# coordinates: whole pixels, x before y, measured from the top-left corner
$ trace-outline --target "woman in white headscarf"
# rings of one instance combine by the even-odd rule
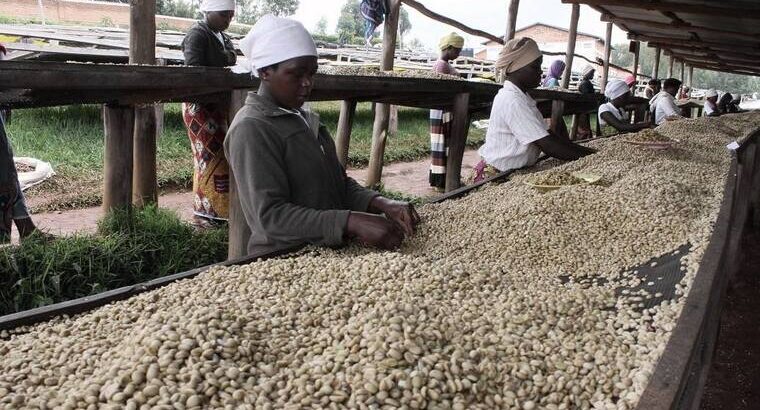
[[[703,111],[703,115],[712,117],[717,116],[721,114],[717,104],[718,98],[718,92],[714,89],[710,89],[705,92],[705,99]]]
[[[239,207],[246,220],[232,222],[241,224],[230,228],[247,233],[233,239],[246,241],[248,254],[281,250],[304,244],[338,246],[352,239],[362,244],[388,249],[399,247],[404,237],[412,234],[420,218],[411,204],[382,198],[377,192],[364,188],[348,176],[338,160],[334,143],[327,130],[320,122],[318,114],[302,109],[312,89],[317,68],[317,51],[311,36],[301,24],[293,20],[268,15],[261,18],[241,42],[241,49],[251,63],[252,73],[262,81],[258,93],[249,93],[245,105],[236,115],[231,125],[224,147],[234,176],[238,202],[232,204],[235,210]]]
[[[183,103],[183,117],[192,148],[194,166],[193,181],[195,226],[207,227],[227,220],[229,203],[229,167],[222,148],[227,129],[229,100],[222,99],[215,103]],[[235,0],[204,0],[200,7],[205,20],[199,21],[190,28],[182,43],[186,66],[223,67],[236,65],[236,52],[230,38],[223,32],[228,28],[235,13]]]
[[[633,97],[629,85],[624,81],[618,79],[609,81],[605,90],[605,95],[609,101],[598,108],[598,119],[600,126],[610,126],[620,132],[636,132],[652,126],[651,122],[643,122],[632,124],[631,123],[627,113],[623,108],[630,103]]]

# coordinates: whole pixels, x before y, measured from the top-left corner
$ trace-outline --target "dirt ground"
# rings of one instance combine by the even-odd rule
[[[386,189],[417,197],[426,198],[434,197],[440,194],[429,187],[428,180],[429,159],[414,162],[390,164],[384,167],[382,180]],[[97,227],[97,221],[102,217],[103,213],[99,207],[95,207],[68,211],[34,214],[33,218],[38,227],[54,235],[66,235],[78,232],[90,233],[95,231]],[[179,192],[162,195],[159,199],[159,206],[174,210],[185,220],[190,220],[192,216],[192,192]],[[480,159],[476,150],[467,150],[464,157],[462,175],[465,176]],[[348,171],[350,176],[363,184],[367,173],[366,169],[352,169]],[[15,236],[13,242],[18,242]]]
[[[743,245],[745,258],[741,270],[729,285],[722,314],[716,351],[707,381],[701,405],[702,410],[749,410],[760,409],[760,229],[755,228],[745,236]]]

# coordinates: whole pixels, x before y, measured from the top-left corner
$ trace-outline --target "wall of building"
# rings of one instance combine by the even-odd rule
[[[91,25],[113,25],[121,27],[128,27],[130,18],[129,4],[71,0],[42,0],[43,9],[42,13],[37,0],[2,0],[1,15],[18,18],[41,20],[43,12],[46,21],[50,23],[75,23]],[[156,23],[159,28],[171,28],[184,31],[188,29],[196,20],[165,16],[156,16]]]

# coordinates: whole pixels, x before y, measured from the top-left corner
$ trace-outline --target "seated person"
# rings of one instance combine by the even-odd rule
[[[656,79],[650,79],[645,89],[645,98],[650,99],[652,98],[661,91],[661,85],[660,80]]]
[[[545,78],[542,84],[542,87],[547,88],[555,88],[560,87],[560,81],[566,67],[566,63],[561,60],[554,60],[545,73]]]
[[[675,120],[684,118],[680,114],[680,110],[676,103],[675,97],[681,85],[679,80],[672,78],[668,78],[663,83],[663,90],[661,91],[652,98],[650,102],[650,110],[654,116],[655,124],[659,125],[668,120]]]
[[[651,127],[651,123],[647,122],[643,122],[632,124],[631,123],[627,113],[621,109],[632,101],[633,96],[627,83],[620,80],[610,80],[605,89],[605,95],[610,101],[601,105],[598,110],[598,120],[601,126],[609,125],[620,132],[636,132]]]
[[[721,96],[717,104],[720,112],[723,114],[728,113],[736,113],[740,112],[738,99],[734,99],[733,95],[727,92]]]
[[[245,220],[231,223],[247,224],[251,231],[247,248],[248,254],[280,250],[303,244],[335,246],[352,239],[362,244],[388,249],[398,248],[405,236],[412,235],[419,218],[412,204],[386,199],[376,192],[364,188],[347,176],[337,157],[334,143],[326,128],[320,124],[318,115],[302,108],[312,89],[318,66],[316,48],[311,36],[301,23],[267,14],[259,20],[239,45],[252,66],[252,74],[262,79],[258,93],[249,93],[245,104],[235,116],[224,142],[224,150],[233,172],[241,210]]]
[[[717,91],[713,89],[709,89],[705,94],[705,100],[703,110],[703,116],[713,117],[718,116],[722,113],[721,112],[718,107],[717,101],[718,99],[718,95]]]
[[[496,65],[496,69],[505,71],[505,84],[494,99],[485,143],[479,150],[481,161],[476,167],[473,182],[479,182],[492,174],[535,164],[541,152],[553,157],[564,160],[575,160],[595,152],[591,149],[571,142],[568,138],[558,135],[549,129],[537,107],[535,100],[528,95],[527,91],[538,87],[541,82],[541,65],[543,57],[535,41],[529,38],[517,38],[508,42],[500,53]]]

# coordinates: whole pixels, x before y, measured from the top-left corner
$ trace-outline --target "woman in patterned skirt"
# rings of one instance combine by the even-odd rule
[[[193,184],[195,224],[200,227],[206,227],[213,223],[226,221],[228,217],[229,199],[229,167],[223,151],[223,144],[227,130],[229,101],[216,103],[183,103],[183,117],[191,144],[194,166]],[[222,32],[229,27],[236,6],[234,0],[204,0],[201,6],[205,18],[191,27],[183,41],[182,46],[186,65],[191,66],[223,67],[235,65],[236,55],[234,47],[229,37]]]

